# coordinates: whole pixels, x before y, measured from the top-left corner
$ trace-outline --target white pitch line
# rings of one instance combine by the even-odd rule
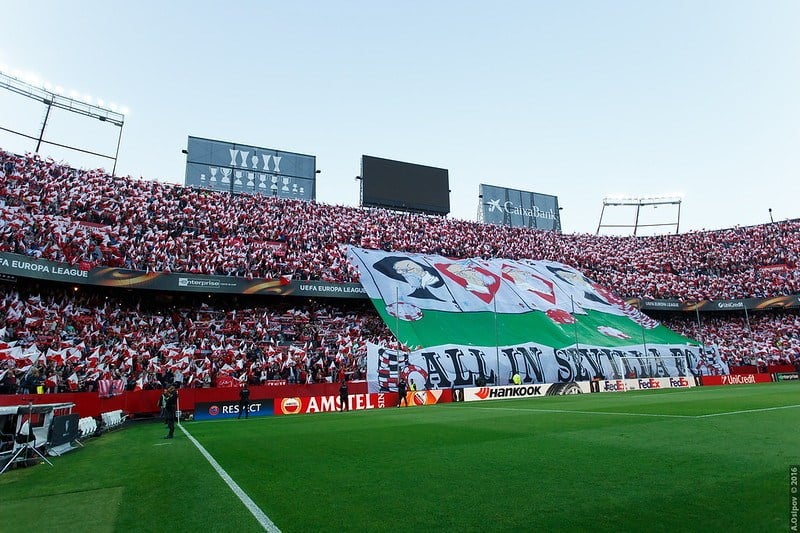
[[[256,519],[265,531],[272,533],[280,533],[280,529],[275,525],[257,505],[238,485],[201,444],[180,424],[177,425],[181,430],[196,447],[211,465],[217,473],[226,483],[229,487]]]
[[[731,415],[749,413],[754,412],[758,412],[778,410],[794,408],[800,407],[800,403],[795,405],[782,406],[763,408],[753,409],[725,412],[716,413],[701,415],[697,415],[697,418],[707,418],[711,417]]]
[[[800,407],[800,404],[792,405],[763,408],[714,413],[699,415],[686,415],[646,413],[611,412],[599,411],[581,411],[561,409],[536,409],[516,408],[494,407],[463,407],[484,410],[497,410],[552,413],[566,413],[598,415],[634,416],[645,417],[668,418],[697,419],[740,414],[787,409]]]
[[[602,415],[630,416],[651,417],[674,418],[697,418],[696,416],[690,415],[657,414],[641,413],[615,412],[593,411],[581,411],[561,409],[535,409],[513,408],[507,408],[499,407],[495,408],[485,407],[472,407],[473,409],[492,410],[520,411],[531,412],[556,413],[570,413],[579,414]]]

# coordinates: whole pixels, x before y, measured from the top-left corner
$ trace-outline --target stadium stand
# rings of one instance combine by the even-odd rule
[[[0,347],[0,387],[8,393],[43,385],[47,392],[98,391],[98,380],[125,380],[127,389],[156,389],[174,383],[184,386],[206,387],[219,385],[221,380],[248,380],[254,385],[277,381],[312,383],[340,377],[340,373],[351,378],[361,377],[365,369],[364,353],[368,341],[394,345],[391,334],[367,302],[343,306],[332,303],[287,303],[279,300],[271,304],[254,307],[227,304],[225,309],[194,301],[178,306],[168,300],[158,301],[153,295],[132,301],[89,291],[74,291],[58,287],[29,287],[36,292],[21,294],[12,288],[0,286],[0,338],[6,339]],[[36,383],[23,384],[24,376],[35,376]]]
[[[686,336],[699,340],[705,344],[717,346],[723,359],[734,365],[790,365],[800,354],[800,314],[796,311],[786,310],[761,311],[747,315],[740,313],[708,316],[704,316],[699,323],[691,317],[675,315],[668,316],[663,321],[664,325]]]
[[[794,267],[800,254],[800,222],[792,221],[723,230],[650,237],[603,237],[514,228],[382,210],[345,207],[260,196],[229,195],[129,178],[113,177],[99,171],[77,170],[37,156],[19,156],[1,151],[0,200],[0,250],[75,264],[116,266],[145,271],[182,272],[276,279],[282,276],[335,282],[356,281],[357,275],[345,260],[341,245],[352,244],[364,247],[462,257],[470,256],[551,259],[575,266],[600,283],[613,288],[623,296],[651,299],[727,299],[784,295],[800,293],[800,276]],[[272,253],[276,242],[286,247],[282,256]]]
[[[800,221],[653,237],[599,237],[506,227],[376,209],[353,208],[269,197],[229,195],[78,169],[35,155],[22,156],[0,151],[0,250],[84,267],[107,266],[152,271],[345,282],[357,281],[357,274],[345,260],[342,245],[460,257],[496,257],[548,259],[570,264],[623,296],[647,299],[712,300],[797,294],[800,290],[800,275],[796,269],[800,246]],[[0,392],[11,393],[42,386],[48,391],[97,391],[99,380],[124,380],[127,389],[151,389],[175,382],[185,387],[212,387],[229,380],[247,380],[254,384],[281,381],[303,383],[359,376],[364,372],[364,347],[368,341],[394,345],[393,337],[369,304],[361,302],[236,299],[226,303],[146,298],[92,290],[71,291],[61,287],[27,282],[25,287],[0,286]],[[800,354],[797,311],[707,316],[699,326],[693,316],[667,315],[666,324],[680,333],[716,345],[731,364],[790,360]]]

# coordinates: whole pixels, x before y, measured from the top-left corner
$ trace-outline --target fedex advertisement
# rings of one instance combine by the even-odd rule
[[[614,380],[604,380],[599,382],[598,392],[622,392],[636,390],[654,390],[672,388],[683,388],[694,387],[695,383],[692,377],[663,377],[659,378],[622,379]]]

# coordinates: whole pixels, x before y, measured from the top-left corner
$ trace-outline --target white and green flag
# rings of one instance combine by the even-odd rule
[[[349,247],[348,259],[359,271],[361,283],[381,316],[399,341],[412,350],[404,364],[415,366],[430,365],[430,357],[414,362],[416,352],[446,347],[451,351],[460,348],[466,353],[484,353],[485,362],[477,363],[473,371],[486,374],[494,370],[493,376],[482,376],[504,385],[505,373],[520,369],[502,354],[516,346],[536,345],[546,368],[553,368],[553,375],[542,376],[551,383],[570,381],[590,375],[588,379],[616,375],[638,359],[651,366],[660,366],[660,377],[684,375],[701,353],[698,343],[668,329],[567,265],[550,261],[494,259],[449,259],[442,256],[380,251]],[[606,364],[584,374],[580,368],[558,372],[557,350],[580,355],[588,350],[618,353]],[[427,386],[445,386],[447,379],[437,382],[428,380]],[[569,356],[574,364],[581,366],[580,356]]]

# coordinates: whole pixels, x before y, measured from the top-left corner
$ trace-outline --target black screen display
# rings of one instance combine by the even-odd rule
[[[442,215],[450,213],[449,184],[448,169],[439,168],[362,155],[362,205],[369,207],[380,207]]]

